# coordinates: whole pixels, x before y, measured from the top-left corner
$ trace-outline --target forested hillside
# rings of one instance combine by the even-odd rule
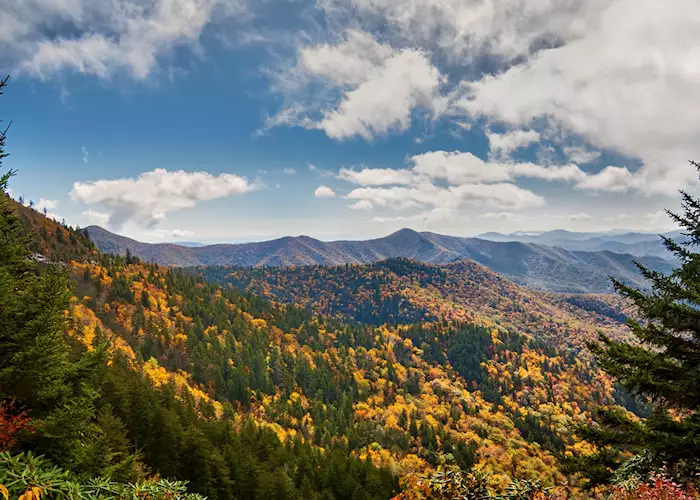
[[[34,450],[46,455],[52,462],[84,478],[106,474],[122,481],[144,479],[154,473],[189,482],[189,490],[215,498],[387,498],[397,491],[399,478],[444,464],[489,469],[501,488],[514,478],[530,478],[578,492],[577,480],[562,473],[558,455],[588,453],[585,444],[575,440],[567,425],[593,419],[595,404],[611,404],[615,398],[612,382],[567,350],[559,350],[536,336],[461,312],[437,322],[423,322],[409,314],[386,326],[329,321],[293,306],[275,305],[263,299],[211,283],[191,273],[143,263],[134,257],[100,255],[79,233],[29,213],[40,225],[30,243],[56,264],[30,264],[36,268],[66,274],[66,362],[80,372],[79,397],[66,388],[64,397],[81,408],[80,419],[72,419],[71,429],[82,425],[92,446],[80,448],[81,437],[57,435],[47,427],[58,410],[32,393],[3,388],[5,419],[31,419],[8,439],[11,451]],[[436,268],[418,267],[425,279],[444,280]],[[395,261],[404,276],[414,263]],[[66,246],[54,244],[58,233],[63,235]],[[7,201],[27,217],[27,210]]]
[[[488,327],[497,326],[545,340],[551,345],[571,349],[576,353],[585,349],[584,342],[597,337],[600,328],[615,336],[625,331],[625,310],[630,305],[616,297],[605,295],[562,295],[536,291],[517,285],[479,264],[467,260],[436,266],[405,259],[391,259],[376,264],[334,266],[306,266],[287,268],[204,267],[194,270],[210,280],[254,293],[277,302],[302,306],[317,314],[374,325],[398,325],[419,322],[472,322]]]
[[[577,438],[571,426],[593,423],[599,410],[620,403],[640,415],[646,414],[583,354],[581,344],[599,328],[613,338],[623,336],[618,305],[593,296],[580,301],[528,291],[471,262],[435,267],[400,259],[369,266],[313,267],[290,270],[226,270],[225,278],[239,285],[270,284],[259,292],[303,306],[277,304],[231,286],[212,283],[196,273],[144,263],[132,256],[101,255],[80,231],[65,227],[3,197],[6,241],[2,272],[16,283],[3,287],[3,346],[7,346],[0,366],[3,432],[0,444],[8,452],[0,456],[6,471],[0,480],[18,490],[36,488],[57,492],[72,488],[84,491],[124,491],[130,481],[142,490],[183,497],[181,489],[215,498],[390,498],[402,489],[408,495],[417,486],[413,479],[441,466],[489,472],[489,491],[544,485],[571,497],[587,497],[586,481],[567,464],[594,455],[596,448]],[[27,475],[41,466],[53,473]],[[186,486],[157,479],[187,481]],[[22,451],[46,456],[40,461]],[[43,254],[31,257],[27,246]],[[26,227],[32,231],[22,245]]]
[[[15,301],[3,301],[3,356],[0,362],[1,448],[12,452],[31,451],[45,455],[53,464],[61,466],[75,482],[61,486],[54,476],[35,476],[36,484],[13,483],[14,487],[71,488],[92,477],[107,477],[119,481],[143,481],[155,474],[189,482],[188,489],[211,498],[388,498],[397,487],[397,476],[350,452],[343,442],[327,442],[322,448],[303,438],[291,427],[283,427],[257,413],[258,403],[275,392],[265,357],[274,342],[272,323],[302,325],[299,312],[275,309],[263,301],[219,290],[183,274],[142,264],[135,259],[101,255],[78,233],[19,206],[4,196],[3,222],[12,226],[12,240],[5,240],[4,250],[16,252],[14,259],[3,259],[3,274],[11,274],[13,261],[26,268],[19,278],[35,289],[32,309]],[[20,211],[24,225],[39,229],[28,237],[28,246],[44,252],[36,265],[21,246],[23,228],[12,213]],[[19,469],[33,470],[32,456],[1,455],[0,463],[21,475]],[[342,413],[341,400],[352,400],[350,385],[345,384],[325,409]],[[9,482],[13,475],[4,476],[0,472],[0,482]],[[50,323],[37,331],[36,320]],[[158,485],[144,483],[144,492]],[[312,379],[322,376],[317,371],[308,374]],[[26,345],[32,335],[38,344]],[[65,340],[55,335],[65,329]],[[21,328],[9,328],[10,320]]]

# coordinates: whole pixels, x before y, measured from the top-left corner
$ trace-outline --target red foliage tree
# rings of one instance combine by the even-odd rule
[[[31,419],[24,410],[18,410],[12,400],[8,402],[0,402],[0,451],[4,451],[13,447],[16,441],[18,434],[22,432],[33,432],[34,430],[31,424]]]

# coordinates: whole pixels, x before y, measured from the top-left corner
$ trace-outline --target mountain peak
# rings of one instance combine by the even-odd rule
[[[422,236],[421,233],[409,228],[402,228],[387,236],[387,238],[390,238],[398,236],[402,237],[411,236],[419,237]]]

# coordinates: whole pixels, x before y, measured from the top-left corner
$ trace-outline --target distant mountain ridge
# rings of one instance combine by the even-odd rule
[[[635,259],[651,268],[665,272],[671,271],[672,265],[668,260],[652,256],[639,257],[607,251],[572,251],[562,248],[522,242],[497,242],[476,238],[465,238],[403,229],[382,238],[360,241],[342,241],[324,242],[306,236],[286,237],[264,242],[236,244],[221,244],[198,247],[186,247],[170,243],[150,244],[117,235],[97,226],[86,228],[92,240],[102,252],[124,254],[127,250],[145,260],[171,266],[242,266],[246,267],[275,266],[366,264],[391,258],[402,257],[432,264],[443,264],[469,258],[520,284],[534,288],[556,292],[595,293],[611,291],[609,275],[642,286],[643,281],[634,263]]]
[[[670,259],[670,255],[658,234],[637,232],[606,233],[576,232],[561,230],[554,230],[540,233],[517,232],[509,234],[491,232],[480,234],[477,238],[498,242],[510,242],[533,243],[550,246],[557,246],[574,251],[602,251],[606,250],[618,253],[627,253],[638,256],[655,256]],[[680,230],[663,234],[675,240],[681,240],[685,239]]]

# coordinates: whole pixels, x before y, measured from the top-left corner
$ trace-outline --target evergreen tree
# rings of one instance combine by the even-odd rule
[[[63,312],[68,306],[69,294],[67,280],[60,270],[50,265],[44,274],[39,273],[36,264],[28,258],[29,254],[26,246],[28,239],[12,201],[6,194],[9,179],[15,173],[11,171],[0,177],[0,263],[0,377],[0,400],[12,399],[24,408],[43,415],[63,402],[70,395],[66,382],[74,368],[68,359],[69,350],[63,335],[65,319]],[[4,149],[7,130],[0,133],[0,166],[7,155]],[[0,83],[0,89],[6,85],[6,80]]]
[[[624,297],[632,300],[643,320],[628,320],[635,343],[600,336],[600,341],[589,345],[601,367],[634,394],[651,402],[654,410],[647,420],[635,421],[619,409],[599,410],[598,427],[581,429],[581,435],[598,444],[632,450],[637,455],[621,470],[640,473],[666,465],[679,478],[686,479],[700,473],[700,253],[693,251],[700,243],[700,199],[681,191],[683,214],[668,213],[685,231],[683,240],[677,242],[663,236],[665,247],[678,258],[680,266],[667,276],[638,264],[643,275],[651,283],[651,291],[638,290],[613,279],[616,290]],[[608,447],[594,464],[589,458],[590,475],[596,475],[599,481],[610,479],[604,472],[606,467],[616,462]],[[700,163],[691,163],[700,171]]]
[[[70,291],[67,278],[62,268],[55,265],[42,266],[31,260],[27,246],[29,239],[12,200],[6,194],[8,182],[13,173],[9,171],[0,178],[0,404],[9,405],[32,419],[33,433],[26,433],[14,441],[18,449],[33,450],[38,449],[57,464],[72,471],[102,473],[95,467],[99,462],[105,467],[111,466],[118,455],[109,444],[109,440],[100,442],[101,431],[97,419],[95,402],[99,395],[100,373],[105,364],[103,347],[87,354],[77,347],[78,355],[74,356],[65,336],[66,320],[65,312],[69,306]],[[4,150],[6,130],[0,133],[0,166],[7,155]],[[6,85],[6,81],[0,82],[0,89]]]

